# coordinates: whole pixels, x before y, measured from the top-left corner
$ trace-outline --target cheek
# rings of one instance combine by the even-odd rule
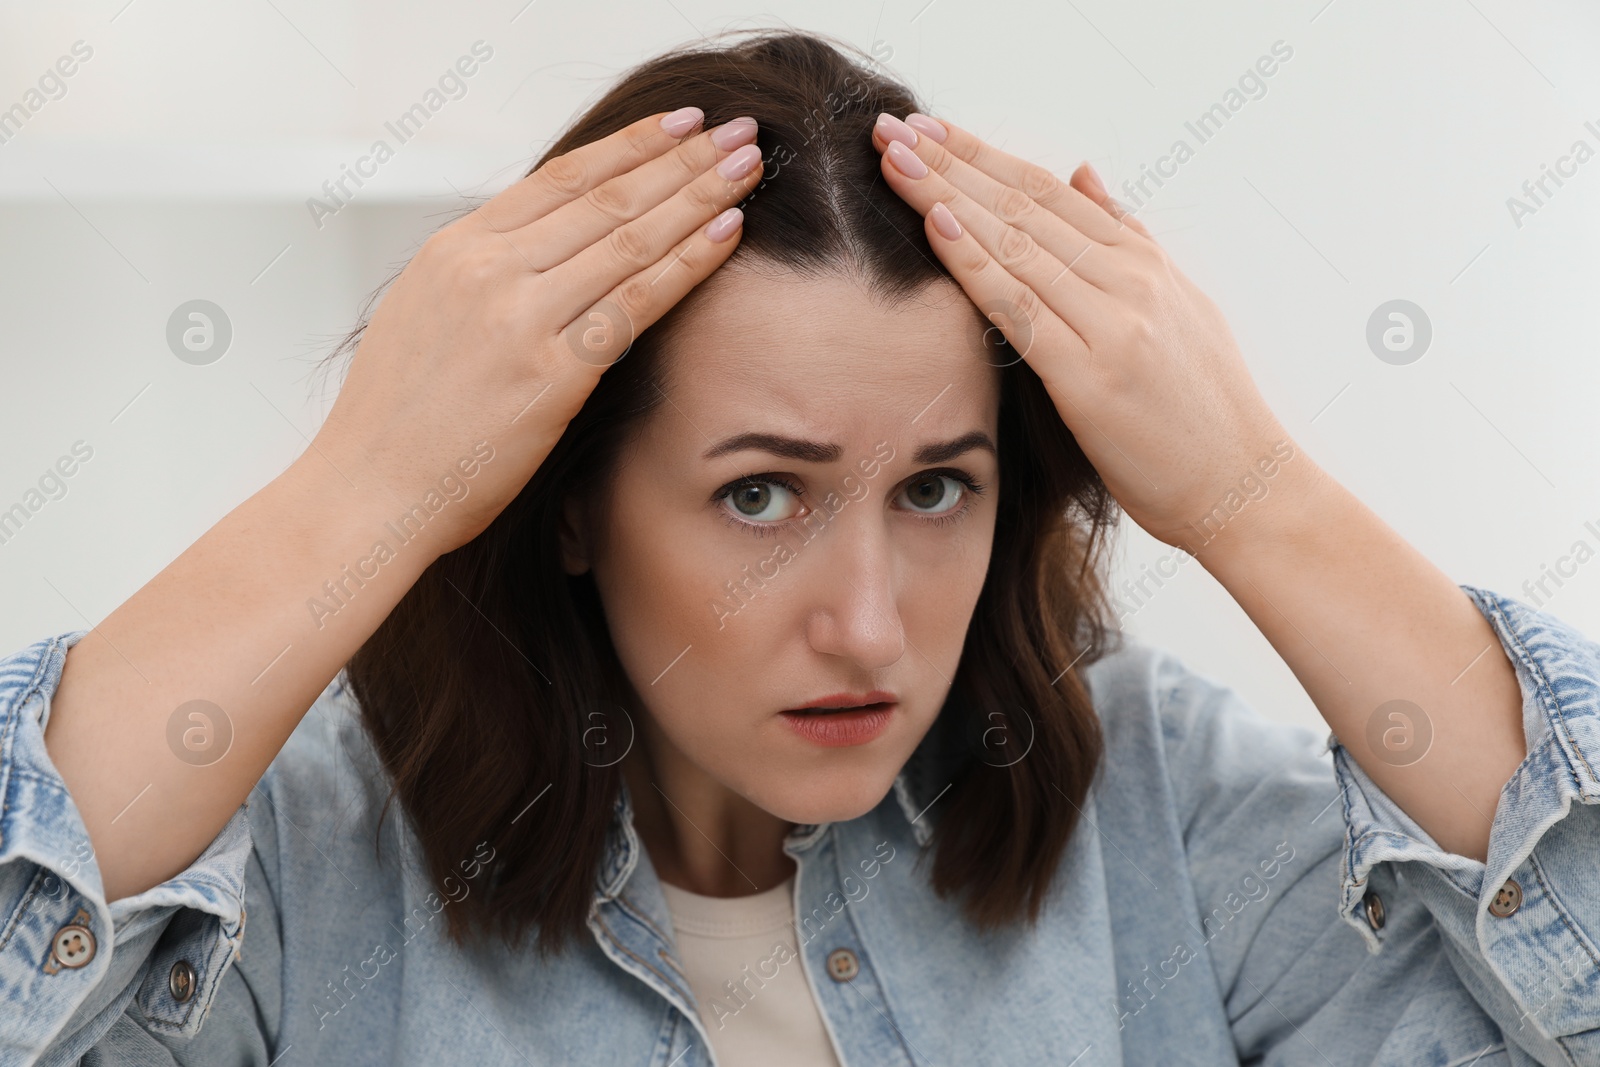
[[[750,761],[748,731],[755,711],[767,703],[758,681],[771,666],[757,650],[763,644],[757,629],[769,598],[760,596],[737,615],[729,614],[725,583],[738,580],[746,560],[705,532],[670,536],[658,527],[624,556],[615,557],[601,587],[609,630],[620,662],[647,715],[672,746],[716,780],[734,781]]]
[[[991,509],[960,522],[956,528],[960,533],[943,535],[949,538],[941,544],[928,543],[925,556],[906,561],[911,573],[921,572],[924,580],[905,583],[899,598],[901,621],[909,637],[920,645],[925,638],[929,642],[928,649],[939,647],[949,653],[951,645],[957,658],[984,586],[991,558],[994,526]]]
[[[634,688],[652,704],[663,702],[701,704],[716,689],[745,675],[739,649],[750,637],[747,617],[759,614],[749,609],[735,617],[730,612],[740,604],[727,590],[727,582],[739,583],[748,562],[753,572],[760,558],[759,552],[729,553],[726,539],[715,536],[721,525],[699,516],[614,526],[605,556],[595,573],[614,646]]]
[[[596,568],[596,576],[612,637],[624,662],[648,671],[643,681],[645,685],[699,635],[710,612],[706,601],[713,561],[706,558],[695,538],[658,526],[649,529],[615,528],[604,562]]]

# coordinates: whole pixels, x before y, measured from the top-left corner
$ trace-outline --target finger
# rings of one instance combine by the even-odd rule
[[[676,147],[682,138],[699,126],[673,125],[680,133],[676,136],[666,125],[695,119],[696,108],[669,113],[660,112],[644,117],[607,136],[554,157],[474,210],[469,217],[500,233],[523,226],[587,192],[606,181]]]
[[[546,271],[574,256],[618,228],[638,218],[684,188],[740,148],[756,140],[758,129],[755,119],[744,116],[684,140],[677,147],[603,183],[507,235],[533,270]]]
[[[1121,224],[1130,227],[1147,238],[1155,240],[1144,224],[1118,201],[1108,195],[1103,183],[1090,164],[1084,161],[1072,176],[1069,183],[1104,210]]]
[[[1047,169],[999,150],[959,126],[918,113],[912,113],[907,119],[929,135],[918,135],[918,144],[911,146],[922,156],[926,142],[931,142],[968,166],[1005,186],[1022,191],[1091,240],[1108,245],[1127,241],[1132,237],[1078,190],[1071,187]],[[880,126],[874,128],[874,143],[883,139]],[[937,131],[944,131],[944,141],[938,141]],[[926,157],[932,166],[933,156]]]
[[[738,203],[760,182],[762,167],[760,147],[748,143],[642,216],[615,229],[574,256],[541,275],[557,303],[553,308],[559,322],[566,322],[625,279],[638,272],[662,270],[675,245],[729,207]]]
[[[874,127],[874,138],[888,146],[896,141],[906,146],[913,137],[916,147],[909,150],[943,181],[933,183],[933,196],[944,201],[1006,267],[1017,273],[1007,249],[1014,249],[1017,256],[1031,256],[1040,248],[1092,284],[1108,291],[1119,279],[1114,259],[1104,255],[1110,246],[1093,241],[1053,211],[1046,209],[1026,191],[1008,186],[954,156],[928,136],[919,136],[911,127],[885,114]],[[1089,205],[1106,227],[1116,225],[1101,209]],[[957,201],[943,191],[946,183],[960,194]],[[1071,195],[1082,197],[1075,189]]]
[[[1082,365],[1091,355],[1087,344],[1077,331],[1042,304],[1034,290],[1005,270],[941,203],[931,210],[923,222],[931,245],[980,312],[1003,332],[1004,336],[1047,385],[1069,379],[1073,368]]]
[[[1106,247],[1088,243],[1074,265],[1065,264],[1026,232],[995,217],[923,163],[902,142],[892,142],[880,162],[883,176],[893,190],[926,217],[938,203],[943,205],[964,231],[958,239],[968,257],[980,256],[1007,277],[1029,288],[1031,295],[1080,336],[1092,335],[1096,326],[1108,312],[1110,298],[1088,278],[1080,276],[1080,270],[1094,259],[1108,264],[1110,252]],[[921,177],[911,177],[900,168],[916,169],[921,165]],[[995,299],[1013,299],[996,294]]]
[[[627,278],[577,315],[562,331],[573,353],[582,361],[603,369],[621,358],[642,331],[655,322],[730,256],[742,237],[743,212],[732,206],[673,248],[665,260]]]

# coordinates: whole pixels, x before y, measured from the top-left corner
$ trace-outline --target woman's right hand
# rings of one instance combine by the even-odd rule
[[[440,555],[473,539],[513,500],[558,440],[608,366],[620,358],[638,335],[727,259],[737,245],[743,215],[734,206],[754,188],[763,173],[754,120],[744,118],[690,136],[704,118],[697,108],[655,114],[554,159],[429,238],[385,295],[363,334],[342,389],[311,449],[349,480],[409,508],[486,439],[493,445],[493,461],[480,466],[467,496],[438,513],[429,523],[432,550]]]
[[[45,744],[84,821],[106,902],[137,894],[179,873],[196,859],[250,794],[314,700],[436,557],[473,539],[514,498],[551,450],[604,371],[634,338],[732,254],[740,216],[726,214],[760,179],[760,156],[749,121],[687,137],[701,116],[692,110],[685,125],[666,129],[658,113],[553,160],[430,238],[386,294],[364,333],[343,388],[310,449],[280,476],[231,511],[69,649],[45,732]],[[428,518],[425,551],[400,552],[383,564],[384,581],[356,581],[384,520],[411,509],[473,456],[481,457],[467,492]],[[730,159],[750,166],[734,179],[715,170]],[[475,446],[487,439],[495,449],[488,463]],[[196,705],[210,725],[196,732]]]

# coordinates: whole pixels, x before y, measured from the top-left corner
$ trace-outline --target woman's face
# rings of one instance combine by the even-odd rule
[[[604,529],[581,534],[568,570],[592,566],[615,647],[648,721],[637,724],[658,767],[670,759],[788,822],[813,823],[854,818],[876,806],[935,719],[951,683],[990,558],[998,485],[999,371],[984,344],[984,321],[954,282],[935,282],[920,298],[887,308],[842,276],[811,279],[727,268],[710,280],[665,350],[668,393],[623,456],[610,491]],[[892,693],[892,709],[848,718],[781,713],[840,693],[876,701]]]

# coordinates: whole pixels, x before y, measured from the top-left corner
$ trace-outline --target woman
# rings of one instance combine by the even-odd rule
[[[309,450],[95,628],[47,637],[0,664],[0,973],[5,1063],[981,1063],[1570,1064],[1600,1062],[1600,822],[1600,648],[1555,618],[1444,576],[1311,461],[1263,403],[1220,314],[1084,166],[1065,184],[920,111],[906,88],[815,35],[774,31],[666,55],[629,72],[521,181],[428,239],[359,334],[345,387]],[[1308,732],[1255,718],[1230,690],[1113,631],[1103,584],[1105,549],[1119,509],[1215,574],[1287,660],[1333,729],[1331,760]]]

